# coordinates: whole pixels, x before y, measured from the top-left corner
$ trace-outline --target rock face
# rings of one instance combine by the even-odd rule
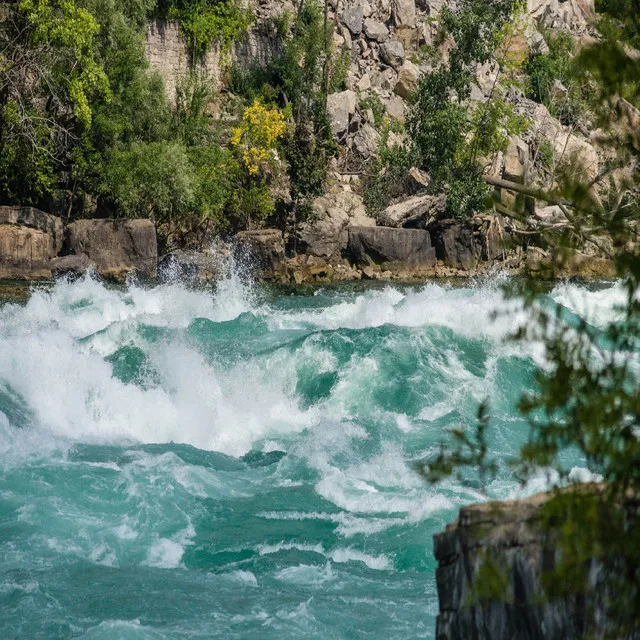
[[[46,213],[33,207],[7,206],[0,206],[0,224],[6,224],[17,225],[35,229],[51,234],[53,239],[54,255],[58,253],[62,248],[63,240],[63,225],[60,218]]]
[[[475,269],[480,258],[480,251],[474,240],[473,231],[469,225],[463,225],[452,220],[441,220],[432,229],[434,244],[438,259],[442,261],[446,266],[456,269],[471,270]]]
[[[150,220],[128,220],[88,219],[74,222],[67,227],[69,247],[76,255],[84,254],[95,265],[97,273],[101,276],[121,282],[131,273],[136,273],[143,277],[152,278],[156,276],[157,266],[157,244],[155,228]]]
[[[588,569],[590,593],[547,601],[542,596],[541,576],[543,571],[552,569],[559,558],[557,548],[550,539],[551,535],[539,526],[540,509],[550,494],[539,494],[525,500],[487,503],[462,508],[457,521],[447,527],[446,531],[434,536],[434,553],[439,564],[436,574],[440,610],[436,630],[436,640],[553,640],[576,639],[585,637],[585,610],[594,615],[597,624],[603,624],[604,617],[599,596],[603,594],[603,576],[596,562],[591,562]],[[477,576],[489,565],[499,574],[503,583],[503,595],[481,598],[482,588]],[[600,628],[593,637],[604,637]]]
[[[284,243],[282,233],[279,229],[262,229],[253,231],[245,231],[238,233],[235,237],[236,248],[250,261],[250,267],[254,268],[263,280],[273,281],[284,278],[286,274]]]
[[[50,215],[32,207],[0,206],[0,279],[35,279],[51,277],[50,260],[62,249],[63,235],[63,226],[60,218]]]
[[[176,250],[161,257],[158,266],[158,276],[162,281],[169,282],[176,280],[194,282],[207,282],[216,280],[225,272],[220,255],[194,251]]]
[[[36,229],[20,226],[1,224],[0,229],[0,279],[32,279],[47,278],[51,276],[50,261],[55,254],[54,249],[54,242],[52,234]]]
[[[380,265],[383,269],[394,270],[413,268],[427,269],[435,267],[436,255],[431,243],[430,235],[427,231],[416,229],[401,229],[375,226],[377,227],[353,227],[349,229],[348,252],[359,265]]]
[[[347,228],[351,226],[374,226],[376,221],[367,216],[362,198],[350,192],[343,191],[335,193],[329,193],[314,199],[313,209],[318,220],[302,225],[298,235],[300,242],[299,249],[303,249],[310,255],[328,260],[338,259],[343,251],[347,248],[348,242]]]

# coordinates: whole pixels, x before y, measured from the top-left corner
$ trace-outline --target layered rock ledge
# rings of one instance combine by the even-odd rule
[[[551,599],[546,597],[542,585],[542,575],[555,567],[561,557],[554,531],[541,527],[541,509],[552,494],[541,493],[524,500],[484,503],[462,508],[457,520],[443,532],[434,536],[434,551],[438,566],[436,573],[439,604],[436,632],[436,640],[561,640],[588,637],[603,637],[613,631],[607,624],[604,602],[606,598],[606,577],[598,561],[590,561],[588,568],[587,592]],[[614,634],[605,637],[619,637]]]

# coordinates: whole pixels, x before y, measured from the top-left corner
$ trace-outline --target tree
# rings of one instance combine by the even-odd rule
[[[503,28],[511,17],[516,5],[515,0],[504,0],[488,3],[481,0],[466,0],[456,13],[444,7],[441,16],[441,44],[447,39],[452,42],[447,61],[423,76],[420,81],[416,97],[408,118],[408,130],[416,157],[421,167],[430,173],[433,189],[447,192],[447,210],[456,218],[465,219],[475,212],[484,208],[490,190],[482,178],[483,171],[478,162],[478,151],[491,151],[499,138],[496,134],[509,114],[506,103],[501,103],[503,111],[494,109],[500,97],[493,94],[487,104],[478,108],[479,117],[473,118],[469,100],[476,66],[490,61],[500,41]],[[492,124],[491,135],[487,134],[487,124]]]
[[[94,56],[94,40],[100,27],[92,15],[69,0],[23,0],[19,4],[8,5],[8,15],[0,24],[0,177],[0,198],[5,201],[37,204],[50,195],[57,185],[57,174],[69,165],[69,155],[82,131],[91,125],[93,115],[90,102],[96,96],[110,97],[109,81],[102,66]]]
[[[557,196],[570,199],[567,230],[548,239],[569,254],[577,236],[585,234],[611,242],[616,249],[615,263],[626,294],[620,318],[599,331],[585,321],[567,317],[562,307],[541,303],[539,284],[532,280],[509,291],[524,301],[533,319],[513,337],[517,340],[533,339],[543,343],[548,366],[537,372],[534,389],[523,395],[519,407],[530,426],[527,440],[513,460],[508,461],[524,481],[545,468],[553,479],[553,494],[544,506],[542,523],[560,548],[560,563],[543,574],[546,597],[553,598],[588,594],[588,563],[597,562],[607,580],[607,592],[600,594],[607,607],[607,621],[591,619],[585,610],[587,633],[620,639],[640,628],[640,410],[640,258],[637,233],[640,216],[638,153],[640,149],[640,124],[630,120],[620,102],[621,92],[637,97],[640,86],[640,61],[621,46],[619,35],[607,28],[601,41],[584,50],[577,59],[582,72],[597,80],[600,91],[600,121],[619,153],[618,162],[611,163],[589,185],[555,176],[559,184]],[[457,428],[437,456],[418,465],[420,472],[432,482],[469,466],[488,480],[504,462],[494,457],[487,444],[487,432],[491,428],[489,403],[482,403],[475,432]],[[602,483],[584,486],[573,483],[561,455],[569,449],[580,453],[591,470],[602,477]],[[614,172],[621,162],[625,162],[627,177],[622,179]],[[635,10],[640,12],[640,4],[635,0]]]
[[[236,127],[232,130],[231,145],[234,149],[245,174],[242,187],[238,195],[239,208],[245,218],[247,228],[251,228],[252,221],[263,219],[273,211],[274,205],[269,189],[268,176],[278,170],[277,163],[276,144],[286,133],[286,114],[276,107],[267,108],[256,99],[253,104],[245,109],[240,126]]]

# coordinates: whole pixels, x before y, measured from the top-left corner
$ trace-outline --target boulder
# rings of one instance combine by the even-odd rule
[[[56,254],[56,244],[53,234],[39,229],[11,224],[0,224],[0,280],[7,279],[16,279],[25,280],[45,278],[51,277],[50,261]]]
[[[420,71],[417,65],[406,59],[398,71],[398,79],[395,88],[395,92],[403,98],[406,98],[417,91],[420,74]]]
[[[414,27],[416,23],[416,9],[415,0],[392,0],[392,15],[396,26],[405,26]]]
[[[301,246],[310,255],[331,260],[339,258],[342,251],[347,248],[348,240],[348,234],[347,230],[349,226],[374,226],[376,221],[367,216],[365,208],[361,197],[349,191],[337,191],[328,193],[315,199],[312,206],[316,219],[303,224],[298,234]]]
[[[381,60],[395,69],[400,67],[404,61],[405,53],[404,48],[401,42],[397,40],[390,40],[381,45],[380,50]]]
[[[432,236],[437,258],[443,262],[445,266],[463,270],[471,270],[475,269],[479,261],[482,250],[475,241],[473,230],[469,225],[465,225],[452,220],[441,220],[430,226]]]
[[[357,264],[364,265],[378,264],[384,269],[395,271],[419,268],[426,269],[434,268],[436,261],[436,254],[434,249],[431,245],[431,238],[427,231],[419,229],[404,229],[377,226],[373,227],[353,227],[349,228],[348,251]]]
[[[357,36],[362,32],[364,17],[363,8],[360,6],[353,6],[345,9],[342,15],[342,21],[353,36]]]
[[[607,586],[611,579],[611,572],[604,567],[600,557],[581,559],[580,566],[584,571],[583,588],[546,597],[544,574],[559,566],[565,546],[558,534],[570,524],[558,508],[554,509],[554,529],[545,525],[545,504],[558,493],[551,492],[522,499],[471,505],[462,508],[456,521],[434,537],[434,555],[437,562],[436,577],[439,607],[435,636],[438,640],[458,640],[470,638],[477,640],[557,640],[584,638],[638,638],[637,632],[619,633],[608,618],[611,612]],[[586,490],[599,491],[598,484],[583,484],[582,496]],[[579,508],[580,502],[575,502],[572,508]]]
[[[388,98],[383,98],[382,101],[386,108],[387,112],[390,117],[398,120],[404,123],[405,117],[405,102],[398,96],[393,95]]]
[[[269,281],[277,281],[286,278],[286,270],[284,244],[282,232],[277,229],[261,229],[239,232],[234,238],[236,249],[250,260],[253,267],[261,279]]]
[[[95,269],[95,264],[91,262],[91,261],[85,253],[79,253],[81,254],[57,257],[51,260],[50,267],[53,276],[58,276],[68,274],[78,275],[92,269]]]
[[[364,19],[363,29],[366,36],[369,40],[373,40],[380,43],[385,42],[389,36],[389,31],[385,24],[370,18]]]
[[[443,195],[418,195],[388,207],[382,211],[378,218],[379,223],[388,227],[401,227],[405,226],[425,228],[431,218],[437,214],[443,212],[446,204],[446,197]]]
[[[534,122],[532,129],[539,140],[548,140],[552,145],[556,163],[568,170],[575,179],[589,182],[595,178],[598,173],[598,156],[594,147],[587,141],[573,134],[571,129],[563,126],[551,115],[545,106],[539,104],[534,107],[532,115]]]
[[[363,157],[366,159],[377,153],[380,142],[380,134],[376,131],[374,127],[369,124],[366,124],[358,130],[353,139],[353,149]]]
[[[346,90],[341,92],[330,94],[327,99],[327,114],[331,123],[331,129],[334,136],[339,138],[347,132],[351,116],[355,113],[357,97],[354,91]]]
[[[63,243],[63,225],[60,217],[51,215],[33,207],[25,206],[0,206],[0,224],[8,224],[21,226],[36,229],[51,234],[53,239],[54,255],[61,251]]]
[[[85,219],[71,223],[67,228],[68,242],[70,250],[77,255],[84,253],[95,266],[99,276],[123,282],[127,275],[134,273],[147,278],[155,278],[157,270],[157,243],[155,227],[151,221],[140,219]]]
[[[225,272],[224,255],[217,253],[180,250],[175,250],[159,259],[158,274],[161,280],[165,282],[181,281],[200,282],[216,281],[223,276]]]
[[[504,158],[503,178],[512,182],[520,184],[525,184],[529,166],[529,150],[528,146],[522,139],[517,136],[513,136],[507,148]]]

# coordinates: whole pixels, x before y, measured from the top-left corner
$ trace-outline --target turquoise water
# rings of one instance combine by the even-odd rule
[[[483,499],[473,484],[450,480],[436,487],[427,486],[413,471],[413,462],[433,453],[446,427],[472,423],[479,400],[491,400],[493,452],[503,457],[515,451],[527,431],[513,408],[521,392],[530,387],[535,367],[544,365],[538,345],[516,345],[504,339],[527,318],[515,303],[505,301],[495,280],[460,288],[430,283],[414,288],[336,289],[299,297],[250,287],[232,275],[215,290],[192,290],[180,284],[112,289],[88,278],[32,292],[26,304],[0,303],[0,638],[433,638],[437,611],[432,536],[454,519],[460,506]],[[597,324],[611,318],[622,293],[615,285],[592,291],[573,285],[559,285],[549,297]],[[506,470],[488,489],[492,497],[514,497],[544,487],[544,476],[522,489]],[[577,460],[574,474],[589,477]]]

